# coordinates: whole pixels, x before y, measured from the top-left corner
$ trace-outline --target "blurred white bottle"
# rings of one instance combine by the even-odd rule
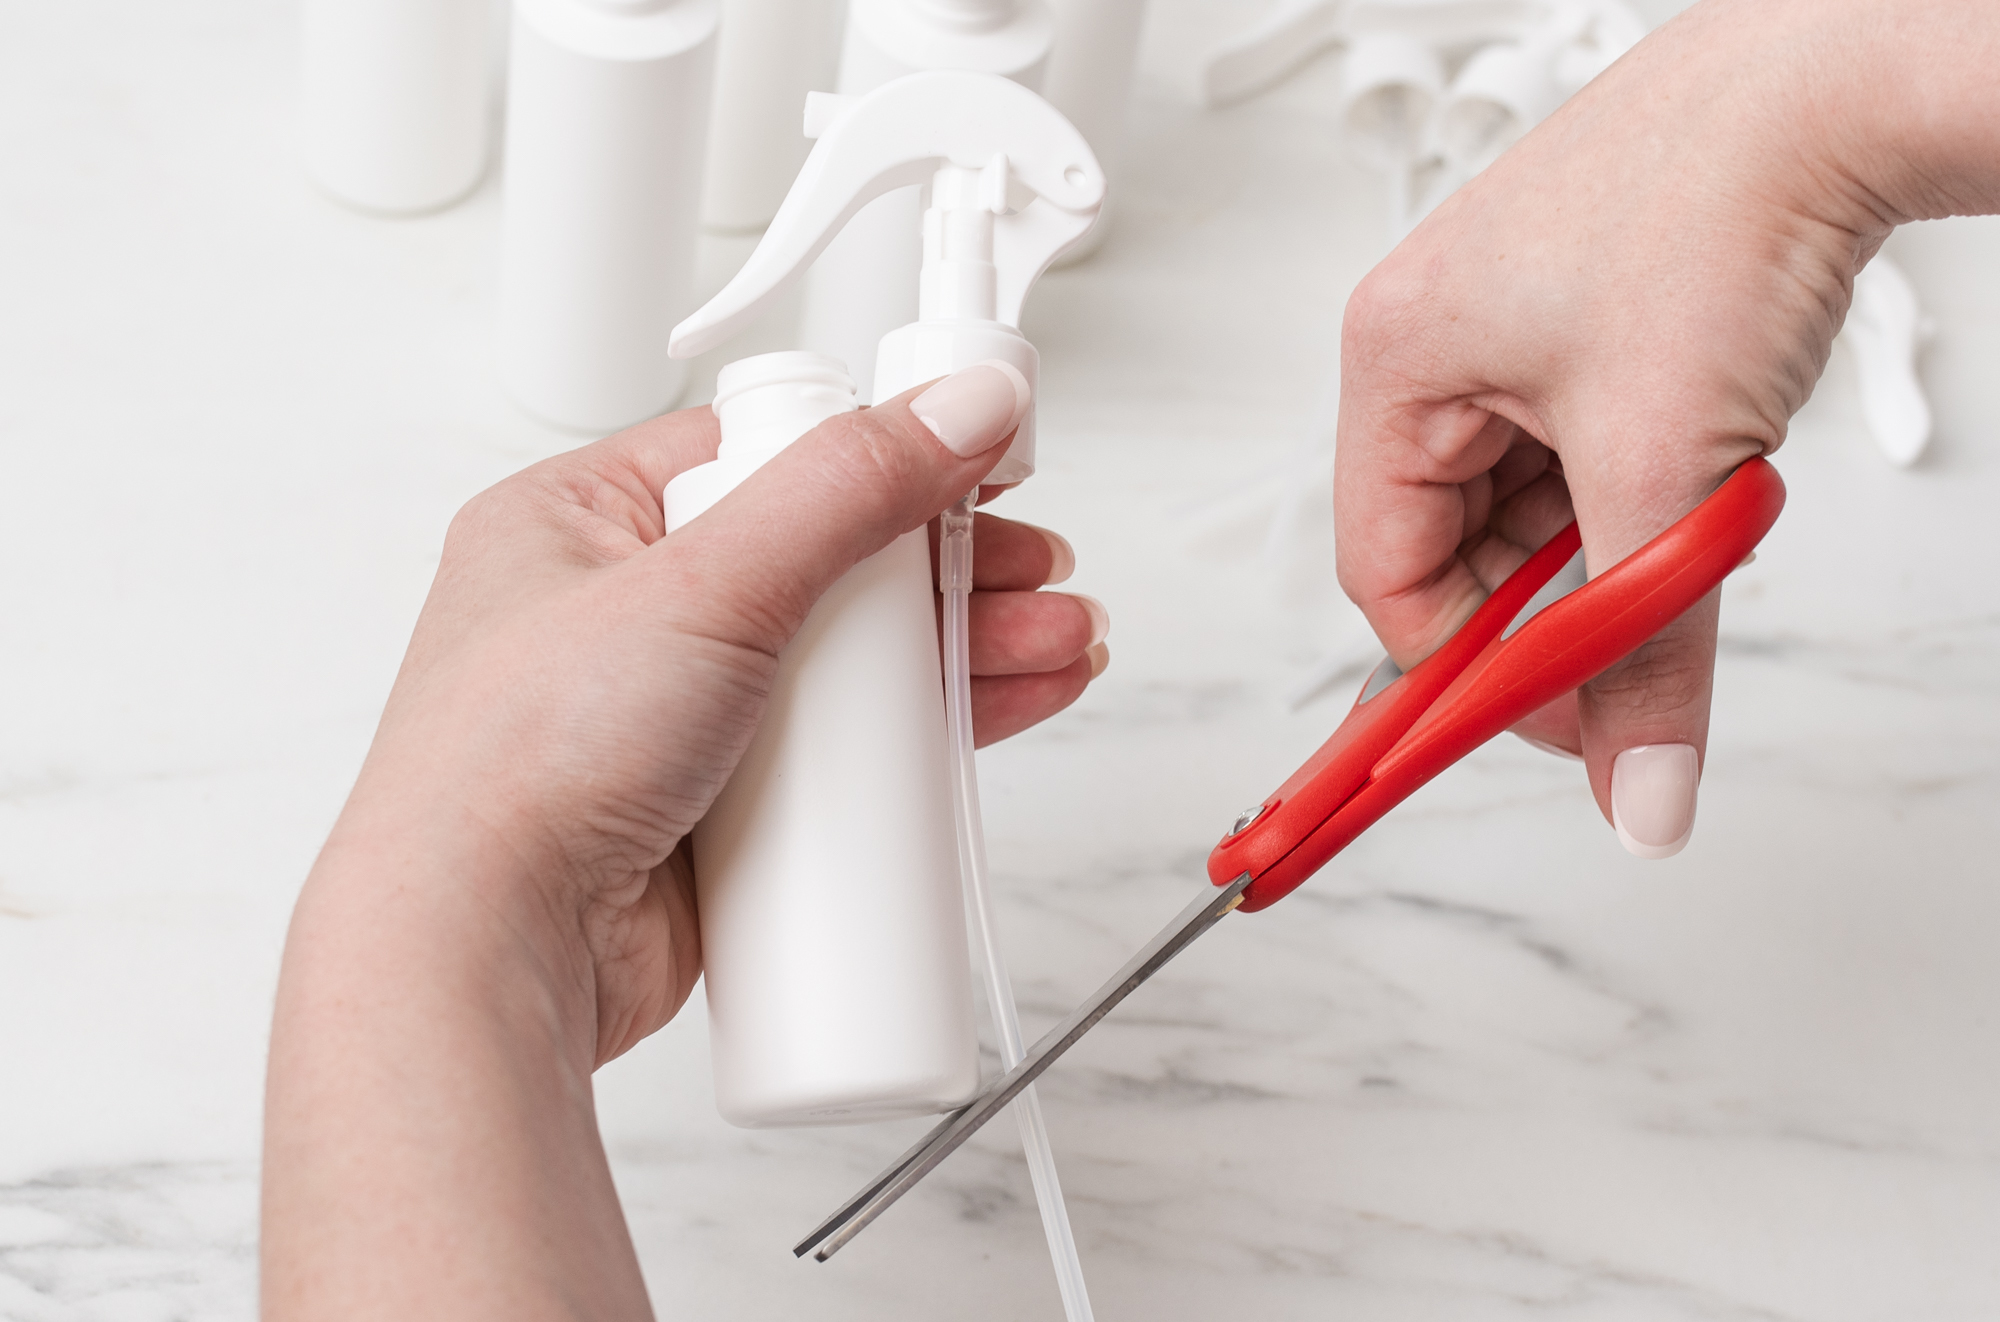
[[[1105,206],[1088,236],[1059,259],[1058,265],[1070,265],[1096,253],[1106,236],[1122,175],[1120,163],[1146,0],[1050,0],[1055,20],[1055,37],[1041,92],[1084,135],[1110,183]]]
[[[852,0],[840,65],[839,92],[860,95],[913,72],[956,71],[995,74],[1039,91],[1055,37],[1055,21],[1044,0]],[[916,319],[922,246],[920,188],[907,187],[875,200],[850,221],[809,270],[805,278],[800,343],[843,360],[858,382],[873,385],[877,345],[883,335]]]
[[[491,0],[302,0],[301,134],[307,172],[320,187],[339,202],[370,212],[412,215],[445,207],[467,195],[484,175],[490,150],[493,108],[491,73],[495,30]]]
[[[758,232],[770,222],[811,146],[802,129],[802,112],[807,93],[836,89],[843,8],[841,0],[723,0],[712,124],[703,200],[703,225],[713,231],[729,233]]]
[[[717,0],[516,0],[508,89],[500,327],[502,368],[507,390],[527,411],[552,424],[584,433],[615,430],[670,408],[684,387],[687,368],[667,355],[669,332],[695,305],[693,284],[717,26]]]
[[[694,853],[717,1104],[724,1119],[744,1127],[832,1125],[936,1113],[965,1101],[979,1082],[969,965],[951,812],[936,619],[926,532],[919,527],[851,570],[816,604],[781,659],[762,723],[727,785],[694,832]],[[722,369],[714,405],[723,436],[718,458],[672,480],[664,495],[668,531],[687,525],[777,452],[828,417],[855,409],[854,386],[836,360],[793,351],[740,360]]]

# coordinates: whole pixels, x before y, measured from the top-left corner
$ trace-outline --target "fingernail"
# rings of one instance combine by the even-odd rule
[[[1108,667],[1110,659],[1109,646],[1101,641],[1089,647],[1084,654],[1089,658],[1091,667],[1090,676],[1093,681],[1103,674]]]
[[[910,403],[911,412],[950,450],[964,459],[984,452],[1013,432],[1028,408],[1032,393],[1024,376],[1012,364],[992,359],[959,370],[931,387]]]
[[[1067,581],[1073,574],[1076,562],[1074,550],[1065,538],[1050,530],[1033,525],[1028,525],[1048,542],[1052,559],[1052,564],[1043,586],[1050,586]]]
[[[1095,646],[1103,642],[1108,635],[1110,621],[1108,612],[1102,603],[1095,598],[1084,594],[1063,594],[1069,596],[1083,606],[1089,616],[1091,623],[1091,633],[1088,646]]]
[[[1614,829],[1626,850],[1642,858],[1661,859],[1679,853],[1691,836],[1695,816],[1699,776],[1699,759],[1694,746],[1686,744],[1641,745],[1621,752],[1613,763],[1611,793]]]

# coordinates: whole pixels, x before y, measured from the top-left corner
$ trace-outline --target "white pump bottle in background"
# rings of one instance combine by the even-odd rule
[[[1043,0],[852,0],[840,64],[839,91],[845,95],[862,95],[904,75],[925,71],[959,71],[997,75],[1038,90],[1053,44],[1056,24]],[[799,341],[807,347],[842,359],[865,389],[874,382],[876,349],[881,336],[916,317],[920,259],[918,189],[905,188],[877,200],[847,224],[808,273],[804,289]]]
[[[324,191],[348,206],[382,214],[416,214],[445,207],[469,193],[484,175],[490,150],[495,26],[491,0],[304,0],[301,11],[301,134],[307,172]]]
[[[744,757],[693,837],[717,1105],[725,1120],[748,1127],[844,1124],[936,1113],[966,1100],[980,1081],[952,810],[927,533],[920,527],[854,568],[822,597],[782,656],[764,718]],[[835,360],[795,351],[743,359],[722,369],[714,406],[723,433],[718,459],[678,476],[664,492],[668,531],[685,526],[785,446],[827,418],[855,408],[853,384]]]
[[[835,90],[844,7],[840,0],[723,0],[710,140],[703,193],[703,226],[720,233],[753,233],[770,222],[806,155],[810,144],[800,131],[799,110],[809,92]]]
[[[500,326],[503,383],[519,404],[544,421],[578,432],[612,431],[670,408],[684,387],[686,369],[666,354],[670,329],[693,305],[694,270],[717,23],[717,0],[517,0],[508,93]]]

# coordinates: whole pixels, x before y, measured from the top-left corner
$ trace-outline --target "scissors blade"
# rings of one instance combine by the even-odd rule
[[[815,1260],[826,1261],[998,1113],[1131,992],[1238,905],[1252,878],[1247,872],[1225,886],[1207,889],[1071,1014],[1042,1037],[1015,1066],[964,1107],[943,1119],[934,1129],[794,1247],[795,1257],[816,1249]]]

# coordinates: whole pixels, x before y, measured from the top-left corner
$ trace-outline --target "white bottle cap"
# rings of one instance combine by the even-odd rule
[[[713,406],[723,432],[718,457],[766,459],[830,417],[856,410],[856,386],[839,360],[826,355],[802,351],[786,351],[753,356],[727,364],[719,373]]]
[[[667,484],[662,496],[666,530],[671,533],[701,515],[778,452],[831,417],[856,410],[856,389],[839,360],[816,353],[789,351],[754,356],[728,364],[720,371],[714,407],[722,434],[717,459],[682,472]]]

